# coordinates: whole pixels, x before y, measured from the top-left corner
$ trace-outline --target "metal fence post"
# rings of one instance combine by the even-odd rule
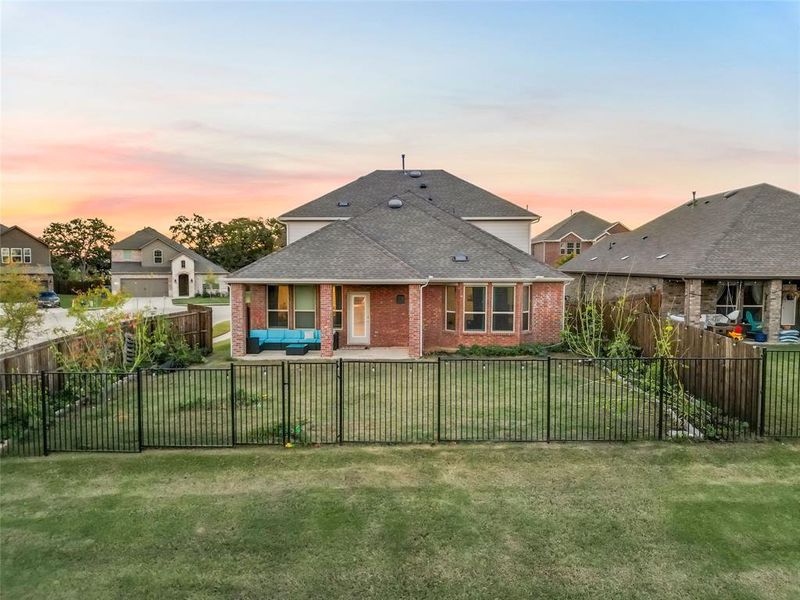
[[[282,444],[285,445],[288,443],[287,426],[287,387],[288,385],[286,369],[286,361],[281,361],[281,406],[282,414],[281,418],[282,424],[281,430],[282,434]]]
[[[437,356],[437,394],[436,396],[437,402],[436,408],[437,420],[436,440],[438,444],[441,440],[441,371],[441,356]]]
[[[143,387],[142,370],[139,366],[136,371],[137,393],[137,409],[138,431],[138,451],[142,452],[144,446],[143,423]]]
[[[40,373],[40,387],[42,422],[42,447],[43,455],[46,456],[49,454],[48,447],[48,421],[47,417],[48,411],[46,396],[47,392],[47,378],[46,373],[43,369]]]
[[[343,362],[342,358],[339,358],[337,367],[338,375],[338,441],[341,446],[344,440],[344,410],[343,406],[344,394],[344,377]]]
[[[658,439],[663,441],[664,402],[664,393],[665,383],[664,379],[665,365],[665,359],[663,356],[659,358],[659,409],[658,416],[659,414],[658,427]]]
[[[236,386],[235,377],[236,373],[235,366],[232,362],[230,368],[230,398],[231,420],[231,445],[235,446],[237,442],[236,427]]]
[[[550,433],[551,427],[551,368],[552,364],[550,355],[548,355],[546,365],[547,363],[546,384],[547,388],[546,393],[546,440],[549,444],[551,435]]]
[[[761,373],[760,392],[759,421],[759,435],[764,438],[765,432],[765,410],[767,399],[766,387],[767,383],[767,348],[763,347],[761,351],[760,358],[761,364],[760,375]]]

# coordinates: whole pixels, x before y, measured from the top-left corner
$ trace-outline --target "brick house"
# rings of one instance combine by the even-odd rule
[[[737,322],[758,322],[770,341],[776,341],[779,329],[797,328],[800,318],[800,194],[767,184],[761,184],[691,200],[631,232],[613,235],[563,265],[562,270],[575,277],[568,290],[569,296],[578,296],[601,286],[606,300],[625,294],[660,292],[663,316],[672,316],[694,325],[703,325],[716,319],[715,315],[736,314]]]
[[[554,266],[563,257],[573,254],[578,255],[587,250],[593,245],[608,235],[627,232],[628,228],[620,222],[609,222],[585,211],[578,211],[531,239],[531,252],[536,259],[549,265]]]
[[[44,290],[52,291],[54,283],[54,274],[51,264],[51,257],[49,247],[40,239],[17,226],[6,227],[0,223],[0,268],[12,268],[18,272],[22,273],[37,281]]]
[[[287,227],[287,246],[227,276],[231,292],[232,356],[240,356],[253,347],[255,332],[303,330],[310,341],[317,331],[321,357],[332,357],[337,348],[403,348],[411,358],[427,352],[475,344],[515,345],[528,342],[557,343],[562,325],[565,286],[570,277],[535,260],[528,251],[530,226],[539,216],[443,171],[377,171],[280,217]]]

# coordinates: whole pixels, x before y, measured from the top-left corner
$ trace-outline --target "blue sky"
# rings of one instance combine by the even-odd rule
[[[413,167],[446,169],[540,213],[543,227],[581,208],[636,226],[681,201],[694,189],[703,194],[765,181],[797,190],[800,134],[800,12],[797,3],[245,3],[4,3],[2,8],[3,218],[38,230],[54,218],[101,216],[125,232],[147,223],[166,228],[176,215],[195,211],[221,218],[276,215],[375,168],[397,168],[401,151]]]

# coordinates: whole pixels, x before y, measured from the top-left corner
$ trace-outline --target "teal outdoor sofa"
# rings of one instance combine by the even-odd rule
[[[289,344],[306,344],[309,350],[320,350],[321,334],[320,330],[312,329],[265,329],[263,330],[251,330],[249,336],[258,340],[260,351],[269,350],[284,350]]]

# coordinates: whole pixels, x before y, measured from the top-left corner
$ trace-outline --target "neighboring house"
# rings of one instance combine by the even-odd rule
[[[53,273],[49,248],[42,240],[17,226],[6,227],[0,223],[0,257],[2,268],[14,267],[18,272],[23,273],[37,280],[44,289],[53,291]]]
[[[224,286],[221,282],[221,278],[228,273],[225,269],[150,227],[147,227],[112,245],[111,282],[113,292],[121,291],[136,297],[190,297],[201,293],[205,290],[211,293],[224,293]]]
[[[578,276],[570,287],[570,295],[580,295],[601,284],[606,299],[613,299],[626,293],[661,292],[663,314],[682,315],[687,322],[696,325],[715,319],[712,315],[724,315],[739,311],[738,320],[760,322],[771,340],[777,340],[777,331],[783,326],[796,328],[800,316],[797,290],[800,285],[800,194],[767,184],[761,184],[689,201],[631,232],[613,235],[564,265],[561,270]]]
[[[531,251],[536,259],[553,266],[563,257],[573,254],[578,255],[587,250],[594,244],[608,235],[630,231],[627,227],[619,222],[609,222],[585,211],[578,211],[535,237],[531,241]]]
[[[557,343],[562,325],[565,286],[570,277],[533,259],[528,250],[528,229],[538,216],[443,171],[377,171],[280,217],[287,226],[288,246],[231,274],[226,280],[231,289],[232,355],[244,355],[248,334],[254,330],[275,329],[319,330],[321,356],[332,357],[335,337],[341,347],[403,347],[412,358],[429,351],[475,344],[515,345],[528,342]]]

